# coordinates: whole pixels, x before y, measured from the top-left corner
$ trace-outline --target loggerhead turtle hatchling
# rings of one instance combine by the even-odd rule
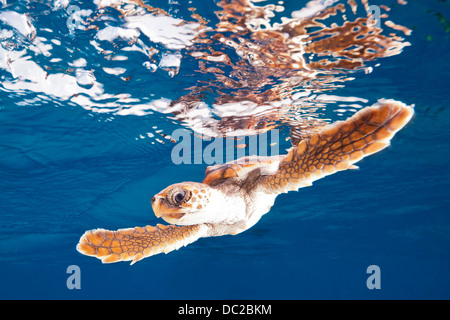
[[[279,194],[297,190],[302,187],[311,186],[313,181],[342,170],[358,168],[353,164],[367,156],[389,147],[391,138],[412,119],[414,112],[413,107],[391,100],[380,100],[376,105],[364,108],[346,120],[327,125],[321,130],[302,140],[285,155],[266,157],[246,157],[227,163],[208,167],[203,182],[184,182],[170,185],[152,198],[151,203],[156,216],[160,217],[170,224],[122,229],[111,231],[100,229],[86,231],[77,245],[77,250],[82,254],[99,258],[104,263],[130,260],[132,264],[142,259],[162,252],[166,253],[187,245],[201,238],[225,235],[235,235],[252,227],[264,214],[268,212]]]

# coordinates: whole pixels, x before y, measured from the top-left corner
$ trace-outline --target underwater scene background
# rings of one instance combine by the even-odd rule
[[[0,299],[450,299],[450,188],[450,112],[447,104],[450,99],[450,2],[438,0],[330,1],[205,1],[201,0],[127,1],[114,0],[70,1],[1,1],[0,15]],[[208,162],[174,164],[172,152],[178,141],[172,137],[175,130],[184,129],[193,138],[205,138],[201,149],[192,149],[192,153],[202,152],[211,139],[241,137],[235,149],[249,153],[248,138],[278,130],[277,148],[282,155],[296,141],[325,124],[347,118],[361,108],[372,105],[382,98],[398,100],[415,107],[415,118],[409,126],[396,135],[390,148],[359,163],[360,170],[348,170],[315,182],[313,186],[278,196],[272,209],[254,227],[239,235],[202,239],[180,250],[149,257],[131,266],[126,262],[107,264],[77,252],[76,246],[84,231],[101,227],[109,230],[162,223],[152,212],[150,198],[169,184],[184,181],[202,181]],[[368,268],[373,265],[379,266],[381,289],[368,289]],[[68,289],[68,266],[79,266],[81,289]],[[380,24],[369,28],[376,15]]]

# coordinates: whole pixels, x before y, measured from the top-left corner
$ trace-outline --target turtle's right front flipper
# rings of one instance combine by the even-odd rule
[[[102,260],[103,263],[109,263],[121,261],[132,261],[131,265],[144,258],[164,252],[166,253],[187,245],[197,240],[205,235],[208,229],[207,225],[191,225],[187,226],[165,225],[158,224],[156,227],[149,226],[124,229],[120,229],[116,231],[111,231],[103,229],[97,229],[86,231],[80,239],[76,249],[82,254],[95,257]]]

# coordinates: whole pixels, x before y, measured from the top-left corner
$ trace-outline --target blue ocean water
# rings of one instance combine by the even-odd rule
[[[66,25],[68,17],[63,1],[8,1],[0,10],[2,49],[14,54],[26,50],[21,61],[35,61],[34,65],[12,66],[2,62],[0,94],[0,298],[5,299],[450,299],[450,174],[448,168],[450,157],[450,112],[447,105],[450,100],[450,2],[437,0],[425,1],[409,0],[405,7],[391,2],[390,18],[413,31],[407,39],[411,44],[401,54],[379,60],[380,64],[370,74],[360,73],[332,94],[366,98],[369,105],[381,98],[389,98],[415,105],[416,115],[412,123],[395,137],[390,149],[360,162],[360,170],[345,171],[315,182],[314,186],[278,196],[272,210],[253,227],[240,235],[202,239],[180,250],[147,258],[131,266],[126,262],[102,264],[99,260],[81,255],[74,249],[85,230],[98,228],[115,229],[163,223],[152,214],[150,198],[169,184],[181,181],[202,181],[207,164],[175,164],[170,160],[173,145],[156,131],[169,133],[181,127],[179,122],[161,112],[121,115],[114,111],[101,113],[103,107],[113,109],[123,102],[118,94],[127,94],[142,101],[164,98],[177,99],[182,89],[193,85],[192,77],[181,77],[193,64],[191,60],[182,61],[180,72],[173,77],[162,69],[152,73],[142,65],[148,60],[145,50],[121,52],[128,60],[105,59],[129,44],[103,44],[101,51],[90,45],[98,29],[69,32]],[[86,70],[91,70],[107,95],[96,101],[86,92],[76,93],[57,87],[58,81],[35,86],[36,65],[49,74],[58,73],[75,74],[73,61],[86,61]],[[181,1],[144,1],[179,18],[189,17],[192,6],[213,25],[217,22],[217,2],[192,1],[188,5]],[[368,290],[366,269],[373,264],[380,267],[381,289]],[[77,265],[81,272],[81,289],[67,289],[67,267]],[[1,19],[4,11],[27,15],[36,33],[9,19]],[[108,7],[103,24],[119,26],[122,16]],[[285,12],[301,9],[308,1],[284,1]],[[94,3],[70,1],[83,9],[99,13]],[[282,134],[280,151],[289,147],[286,129]],[[85,104],[73,98],[85,97],[93,103]],[[102,68],[116,68],[112,73],[101,73]],[[96,85],[79,85],[88,91]],[[29,69],[33,76],[24,75]]]

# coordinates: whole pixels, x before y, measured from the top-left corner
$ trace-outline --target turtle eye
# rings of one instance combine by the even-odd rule
[[[176,203],[180,203],[184,200],[185,196],[185,192],[179,192],[175,194],[174,199]]]
[[[169,202],[174,205],[178,205],[182,204],[186,202],[190,199],[190,192],[185,189],[181,188],[175,188],[171,193],[168,198]]]

